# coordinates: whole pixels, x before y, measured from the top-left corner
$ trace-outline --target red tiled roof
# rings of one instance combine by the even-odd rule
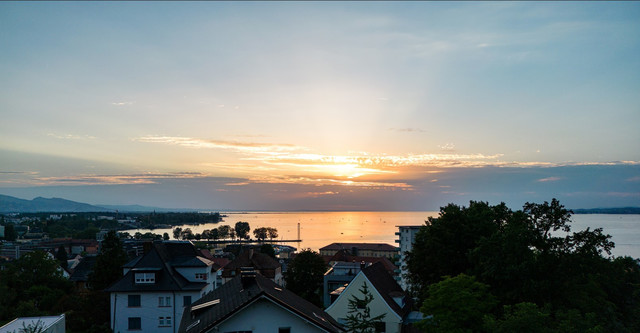
[[[319,249],[322,250],[338,250],[345,249],[350,250],[355,247],[360,250],[385,251],[397,251],[396,247],[392,245],[383,243],[333,243],[331,244]]]

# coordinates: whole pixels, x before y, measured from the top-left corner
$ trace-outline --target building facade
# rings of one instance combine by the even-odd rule
[[[409,283],[407,279],[406,280],[406,275],[408,272],[406,267],[407,253],[408,252],[412,251],[412,247],[415,241],[416,234],[417,234],[421,227],[422,226],[397,226],[399,231],[394,234],[399,237],[396,239],[396,243],[398,243],[400,250],[400,254],[399,259],[396,263],[399,269],[399,274],[397,274],[396,279],[402,288],[406,291],[409,287]]]
[[[320,248],[320,254],[323,256],[332,256],[341,250],[347,250],[352,256],[373,257],[386,257],[391,260],[395,260],[395,258],[398,254],[398,249],[394,246],[382,243],[333,243],[324,247]]]
[[[106,290],[110,295],[111,328],[115,333],[131,331],[148,332],[177,332],[184,308],[215,288],[215,274],[212,270],[213,262],[201,256],[198,250],[189,242],[163,242],[159,241],[153,243],[145,254],[138,257],[123,267],[123,277]]]

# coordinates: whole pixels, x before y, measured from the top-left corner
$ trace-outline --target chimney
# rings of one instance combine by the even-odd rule
[[[244,289],[248,288],[251,284],[255,283],[256,273],[255,269],[252,267],[241,267],[240,269],[241,281],[243,288]]]

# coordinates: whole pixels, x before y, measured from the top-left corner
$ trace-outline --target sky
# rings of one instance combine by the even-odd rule
[[[542,202],[557,198],[569,208],[640,206],[640,2],[328,2],[0,2],[0,193],[30,199],[38,196],[59,197],[94,204],[137,204],[171,208],[247,210],[433,210],[450,203],[465,204],[472,200],[504,203],[519,209],[526,202]]]

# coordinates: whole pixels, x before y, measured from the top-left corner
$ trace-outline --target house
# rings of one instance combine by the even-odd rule
[[[98,257],[92,256],[87,256],[80,261],[74,268],[69,280],[73,282],[77,291],[82,292],[88,291],[88,284],[89,276],[92,271]]]
[[[389,274],[381,263],[375,263],[370,266],[363,268],[342,292],[338,298],[325,311],[340,323],[344,324],[349,311],[349,300],[354,296],[362,299],[361,287],[366,283],[369,290],[374,299],[369,304],[371,318],[385,313],[383,320],[385,326],[379,327],[378,332],[395,333],[401,332],[404,324],[410,312],[412,302],[410,297],[404,292],[393,277]]]
[[[246,268],[238,275],[220,287],[185,309],[178,332],[185,333],[235,332],[276,332],[280,333],[301,332],[345,332],[338,323],[321,309],[289,291],[282,288],[270,279],[263,276],[250,268]]]
[[[369,257],[386,257],[393,261],[398,254],[398,248],[389,244],[379,243],[333,243],[320,249],[320,254],[324,256],[332,256],[341,250],[348,250],[351,255]]]
[[[387,257],[373,257],[355,256],[351,255],[349,250],[340,250],[332,256],[322,256],[331,268],[325,274],[323,278],[323,304],[326,308],[337,298],[345,285],[352,281],[355,276],[359,273],[361,269],[377,262],[382,263],[386,271],[394,277],[398,269]]]
[[[400,250],[400,256],[399,261],[395,263],[399,268],[399,273],[396,277],[396,279],[404,290],[407,290],[409,286],[409,283],[405,277],[408,273],[406,266],[407,264],[407,252],[411,252],[416,235],[421,228],[421,226],[417,226],[397,226],[400,230],[394,234],[399,237],[395,242],[399,244]]]
[[[110,293],[111,328],[115,332],[124,332],[134,330],[141,332],[176,332],[184,308],[215,288],[215,277],[212,273],[213,262],[203,257],[192,243],[180,241],[157,241],[145,244],[145,253],[123,266],[123,277],[105,290]]]
[[[27,317],[17,318],[10,322],[0,328],[0,333],[32,332],[51,333],[65,333],[65,315],[63,314],[57,316]]]
[[[350,283],[355,277],[367,264],[363,262],[337,262],[323,275],[323,304],[326,308],[334,301],[344,289],[344,286]]]
[[[254,250],[252,247],[243,251],[232,261],[225,265],[222,272],[222,277],[223,283],[226,283],[236,276],[240,274],[242,268],[251,267],[263,276],[269,278],[277,284],[282,286],[284,283],[281,264],[273,258],[267,255]]]

